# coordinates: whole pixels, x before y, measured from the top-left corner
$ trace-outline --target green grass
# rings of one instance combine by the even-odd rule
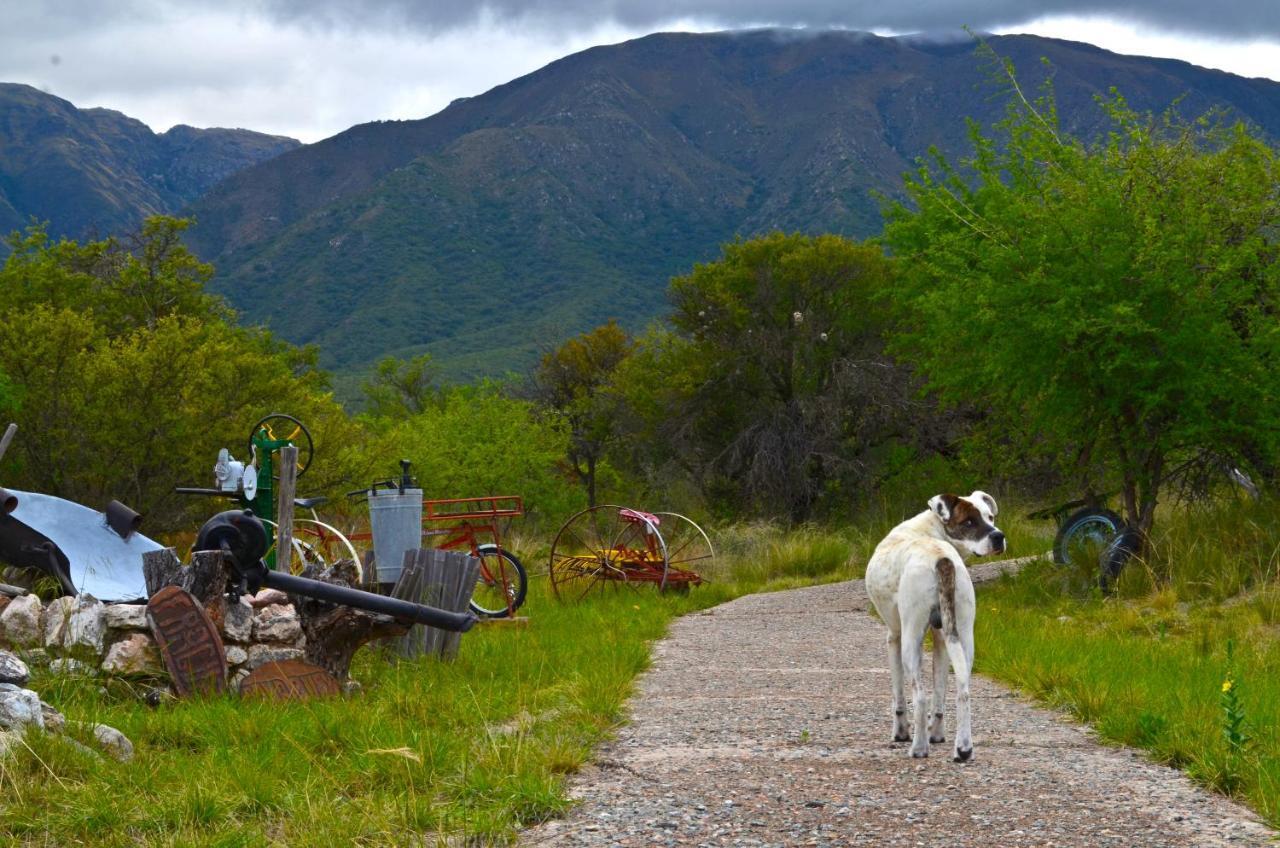
[[[1280,676],[1280,587],[1275,576],[1280,547],[1280,511],[1275,504],[1224,503],[1209,509],[1170,511],[1162,517],[1149,556],[1128,566],[1113,597],[1102,597],[1089,569],[1038,562],[1018,575],[979,590],[977,670],[995,676],[1095,727],[1102,739],[1144,748],[1157,760],[1186,770],[1196,781],[1246,802],[1274,825],[1280,825]],[[1222,686],[1228,678],[1239,701],[1236,711],[1243,713],[1246,742],[1228,740],[1230,720]]]
[[[123,685],[38,674],[30,685],[71,720],[106,723],[123,731],[136,745],[135,761],[125,765],[91,754],[62,737],[31,733],[14,754],[0,759],[0,842],[36,846],[261,846],[433,845],[462,834],[475,844],[504,843],[521,828],[566,811],[565,781],[619,725],[635,678],[649,663],[649,643],[664,634],[671,618],[745,593],[849,576],[851,544],[811,529],[789,534],[759,528],[739,528],[717,536],[723,550],[711,582],[685,595],[626,589],[603,592],[573,606],[553,601],[545,575],[531,577],[528,629],[483,625],[464,636],[459,658],[450,664],[427,660],[393,663],[372,650],[361,650],[352,671],[364,691],[346,698],[282,704],[223,698],[145,707]],[[526,562],[546,562],[545,553],[532,546],[521,549]]]

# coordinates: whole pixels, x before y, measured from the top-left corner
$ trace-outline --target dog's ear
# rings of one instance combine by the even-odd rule
[[[929,500],[928,507],[944,522],[949,519],[959,499],[957,495],[946,493],[935,496]]]
[[[998,508],[995,500],[991,495],[979,490],[975,490],[970,497],[971,500],[980,500],[985,501],[991,511],[993,518],[998,514]]]

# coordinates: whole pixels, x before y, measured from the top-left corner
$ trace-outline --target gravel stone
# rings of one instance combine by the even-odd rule
[[[943,744],[925,761],[908,757],[908,743],[892,743],[885,628],[866,612],[870,605],[860,580],[742,598],[676,621],[668,638],[654,645],[654,660],[630,706],[631,720],[570,783],[570,795],[579,802],[568,816],[525,831],[522,844],[566,846],[882,846],[946,846],[971,845],[1151,848],[1155,846],[1272,846],[1277,835],[1243,807],[1196,787],[1181,772],[1148,761],[1139,751],[1100,745],[1088,730],[1060,714],[1039,708],[990,680],[975,676],[972,687],[975,760],[954,764]],[[1018,566],[1017,562],[973,567],[975,583]],[[954,732],[954,684],[949,678],[948,735]]]

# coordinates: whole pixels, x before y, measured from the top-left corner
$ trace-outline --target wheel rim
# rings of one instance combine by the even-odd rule
[[[480,560],[480,571],[470,604],[478,611],[489,616],[505,616],[511,614],[518,602],[518,589],[517,582],[519,575],[514,565],[504,553],[496,550],[482,550],[477,554],[472,554]]]
[[[1098,556],[1117,535],[1118,530],[1110,520],[1102,516],[1098,516],[1081,521],[1066,537],[1064,547],[1068,560],[1083,558],[1091,562],[1096,561]]]
[[[655,515],[663,519],[659,529],[665,542],[668,565],[663,588],[697,585],[703,582],[703,574],[714,570],[715,552],[708,535],[696,522],[684,515],[672,512],[659,512]]]
[[[349,559],[354,563],[360,582],[364,579],[363,568],[358,555],[350,539],[334,526],[314,519],[295,519],[295,533],[299,539],[304,535],[313,540],[308,546],[314,551],[319,565],[323,566],[332,564],[341,559]]]
[[[269,440],[286,440],[294,443],[299,448],[297,477],[302,477],[310,466],[314,452],[314,444],[309,430],[296,418],[288,414],[276,413],[265,416],[256,423],[251,430],[248,442],[251,455],[253,448],[253,438],[261,429],[265,429]],[[304,438],[301,443],[294,441],[300,436]],[[278,480],[278,474],[274,475]]]
[[[552,546],[549,569],[553,592],[559,600],[576,601],[595,591],[636,587],[640,581],[661,584],[665,575],[666,561],[665,548],[655,526],[646,520],[630,521],[621,516],[622,507],[610,504],[588,508],[575,514],[561,527]]]

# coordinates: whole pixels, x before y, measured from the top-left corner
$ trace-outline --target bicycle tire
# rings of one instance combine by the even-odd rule
[[[1137,530],[1126,526],[1108,543],[1100,555],[1100,568],[1099,585],[1104,594],[1112,591],[1114,585],[1125,565],[1137,552],[1141,544],[1141,537]]]
[[[1103,548],[1126,528],[1123,518],[1112,510],[1094,507],[1085,507],[1073,513],[1064,521],[1055,537],[1053,549],[1053,561],[1058,564],[1065,564],[1070,560],[1069,552],[1072,547],[1091,539],[1099,548]]]
[[[498,545],[491,543],[477,546],[477,552],[482,561],[481,575],[477,581],[477,590],[483,584],[491,588],[498,582],[492,579],[488,563],[490,557],[500,558],[506,563],[499,571],[506,580],[509,605],[487,604],[477,603],[474,593],[470,605],[471,611],[481,618],[504,618],[512,615],[525,601],[528,587],[526,569],[516,556],[506,549],[499,549]]]

